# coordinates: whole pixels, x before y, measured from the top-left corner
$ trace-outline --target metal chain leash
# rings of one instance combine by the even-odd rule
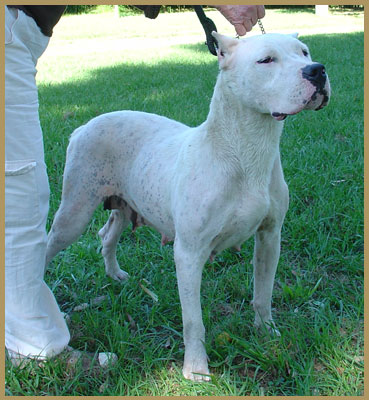
[[[262,33],[262,34],[266,34],[266,32],[260,19],[257,20],[259,26]],[[239,39],[239,35],[236,35],[236,38]]]
[[[262,33],[263,34],[265,34],[266,33],[262,23],[260,19],[258,19],[258,21],[257,21],[259,26]]]

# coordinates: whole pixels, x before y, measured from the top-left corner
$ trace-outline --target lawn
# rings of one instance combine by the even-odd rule
[[[95,368],[86,371],[79,365],[72,368],[58,357],[41,366],[31,363],[19,370],[6,364],[6,391],[7,395],[110,396],[198,395],[209,396],[346,396],[363,395],[363,322],[364,318],[363,283],[363,107],[364,102],[363,13],[333,13],[325,19],[308,12],[284,13],[275,10],[268,12],[263,22],[267,32],[300,32],[301,40],[309,46],[314,59],[325,64],[332,86],[332,98],[329,106],[320,112],[305,112],[287,118],[281,144],[282,164],[290,192],[290,206],[282,232],[282,246],[273,299],[274,315],[281,337],[262,336],[252,327],[252,239],[245,243],[240,253],[225,251],[204,267],[202,290],[203,313],[212,380],[208,383],[194,383],[183,379],[181,372],[184,351],[181,314],[171,245],[161,246],[159,234],[149,228],[140,228],[134,234],[128,229],[123,233],[118,250],[118,261],[131,277],[123,285],[105,276],[98,231],[110,214],[99,206],[85,234],[55,259],[47,271],[45,279],[52,289],[62,310],[70,316],[71,347],[92,352],[114,351],[119,357],[116,365],[103,371]],[[218,69],[216,59],[207,52],[201,27],[194,14],[187,13],[163,14],[153,21],[140,16],[117,18],[111,13],[62,17],[48,48],[38,64],[40,111],[51,190],[49,226],[60,201],[65,154],[69,136],[74,129],[99,114],[122,109],[140,110],[164,115],[192,126],[200,124],[206,117]],[[220,32],[233,35],[232,27],[216,12],[209,12]],[[144,288],[157,295],[157,302]],[[90,307],[75,308],[86,302]]]

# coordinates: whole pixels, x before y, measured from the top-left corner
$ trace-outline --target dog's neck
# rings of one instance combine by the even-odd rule
[[[245,106],[238,101],[228,88],[224,85],[220,76],[217,81],[210,106],[210,110],[207,119],[202,126],[206,132],[206,138],[212,147],[217,158],[225,160],[229,160],[229,168],[261,185],[269,184],[272,168],[278,151],[280,138],[283,127],[283,122],[277,122],[268,114],[263,114]]]

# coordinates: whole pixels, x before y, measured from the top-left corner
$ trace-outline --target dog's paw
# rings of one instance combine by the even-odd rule
[[[119,269],[117,269],[113,271],[106,271],[106,275],[119,282],[127,280],[129,278],[129,274],[123,270],[118,268]]]
[[[264,330],[265,331],[274,336],[279,337],[281,336],[281,334],[279,330],[277,328],[273,320],[272,319],[268,321],[262,321],[259,319],[255,319],[254,326],[258,329],[262,331]]]
[[[199,360],[195,360],[192,362],[185,362],[183,369],[183,374],[185,378],[194,381],[210,381],[211,379],[208,367],[207,361],[203,362]]]
[[[187,371],[183,370],[183,374],[185,378],[196,382],[203,382],[210,381],[211,379],[209,371],[207,370],[200,372],[195,372]]]
[[[272,336],[280,337],[281,335],[280,331],[277,329],[273,321],[270,322],[272,323],[268,322],[270,323],[265,324],[268,331]]]

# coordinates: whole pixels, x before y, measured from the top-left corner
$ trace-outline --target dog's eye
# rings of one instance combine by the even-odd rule
[[[308,51],[303,49],[302,51],[303,55],[307,57],[309,55]]]
[[[269,57],[266,57],[262,59],[257,61],[257,63],[262,64],[266,64],[271,63],[276,60],[272,57],[268,56]]]

